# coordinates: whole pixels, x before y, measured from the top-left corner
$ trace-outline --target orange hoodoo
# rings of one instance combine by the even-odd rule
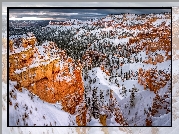
[[[139,72],[138,83],[142,85],[144,85],[144,89],[149,88],[150,90],[155,92],[155,94],[158,90],[166,85],[168,80],[170,79],[170,74],[161,73],[161,77],[164,77],[164,79],[161,79],[161,78],[158,80],[157,80],[159,76],[158,73],[158,71],[156,70],[152,70],[152,69],[144,71],[140,68],[138,72]]]
[[[76,106],[80,104],[83,100],[84,89],[83,84],[81,72],[81,66],[80,64],[76,65],[79,66],[73,70],[71,75],[69,71],[69,65],[70,63],[72,67],[75,63],[72,58],[64,59],[63,61],[63,65],[59,64],[60,59],[56,59],[49,61],[43,61],[47,63],[45,64],[41,64],[40,61],[38,66],[32,66],[36,56],[33,55],[36,54],[37,49],[34,45],[35,43],[35,39],[31,39],[33,40],[28,40],[28,45],[31,45],[31,48],[22,52],[13,54],[10,55],[10,80],[16,80],[18,84],[17,88],[21,91],[22,87],[26,88],[33,93],[37,95],[41,99],[47,102],[52,103],[56,103],[57,101],[61,101],[62,103],[63,109],[71,114],[74,114],[76,110]],[[13,47],[13,42],[9,42],[11,47],[12,49]],[[84,116],[83,117],[84,119],[85,112],[81,112],[83,113],[79,113]],[[64,56],[66,56],[64,52],[60,53]],[[28,46],[26,45],[22,45],[26,47]],[[17,72],[17,69],[19,69],[19,72]],[[26,69],[23,70],[24,66]],[[24,61],[26,61],[25,65]],[[84,120],[83,123],[85,125]]]

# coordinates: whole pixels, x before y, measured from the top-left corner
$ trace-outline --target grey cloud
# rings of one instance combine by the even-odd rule
[[[58,18],[75,19],[82,19],[92,17],[90,18],[99,17],[104,17],[110,14],[117,14],[126,13],[141,14],[158,13],[165,12],[169,12],[172,10],[170,9],[133,9],[128,8],[124,9],[120,9],[120,6],[119,9],[113,9],[112,7],[107,9],[97,9],[99,8],[93,9],[74,9],[70,9],[70,6],[69,9],[61,9],[57,7],[56,9],[10,9],[9,12],[10,16],[15,16],[18,18],[27,17],[31,17],[48,18],[54,18],[54,19]]]

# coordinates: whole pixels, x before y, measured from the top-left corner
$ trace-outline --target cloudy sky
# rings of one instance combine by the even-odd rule
[[[94,18],[104,17],[110,14],[130,13],[140,14],[151,13],[152,13],[170,12],[172,10],[170,9],[94,9],[61,9],[57,8],[55,9],[9,9],[9,17],[11,20],[20,19],[33,19],[52,20],[62,20],[77,19],[84,20]]]
[[[9,11],[9,15],[10,19],[16,19],[27,20],[34,19],[45,20],[43,19],[50,20],[54,20],[52,19],[58,20],[79,19],[86,19],[99,17],[103,17],[109,14],[131,13],[139,14],[150,13],[170,12],[170,10],[166,9],[142,9],[144,10],[138,9],[95,9],[95,7],[148,7],[146,6],[153,7],[157,7],[155,6],[162,7],[160,6],[166,7],[170,7],[175,6],[178,4],[175,2],[162,2],[164,3],[156,2],[129,2],[79,2],[71,2],[70,6],[73,7],[94,7],[94,9],[43,9],[10,9]],[[5,15],[7,14],[7,7],[57,7],[69,7],[69,3],[67,2],[55,2],[51,3],[47,2],[3,2],[2,5],[2,14]]]

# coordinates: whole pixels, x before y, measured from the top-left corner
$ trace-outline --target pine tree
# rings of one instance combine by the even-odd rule
[[[127,61],[127,63],[131,63],[130,58],[130,56],[128,56]]]
[[[104,101],[104,96],[102,91],[100,89],[100,95],[101,107],[103,105]]]
[[[141,56],[140,61],[142,64],[142,58]]]
[[[126,80],[128,80],[129,79],[128,74],[126,71]]]
[[[130,78],[131,77],[130,74],[131,73],[129,69],[128,77]]]
[[[97,91],[97,88],[95,88],[93,89],[92,98],[92,114],[95,119],[97,119],[99,116],[99,108],[98,103],[99,105],[98,100],[96,95]]]
[[[134,106],[135,94],[135,92],[139,91],[138,90],[135,86],[136,85],[132,85],[134,86],[130,92],[129,90],[130,93],[131,91],[130,100],[130,105],[133,106]]]
[[[124,97],[124,93],[126,95],[127,90],[125,89],[127,88],[122,85],[122,93]]]
[[[133,106],[134,106],[134,102],[135,96],[134,92],[131,92],[130,99],[130,105]]]

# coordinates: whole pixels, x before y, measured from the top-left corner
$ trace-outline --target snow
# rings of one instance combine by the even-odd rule
[[[62,70],[64,62],[61,60],[60,63],[60,70]]]
[[[162,126],[160,125],[165,126],[171,126],[171,113],[167,114],[165,114],[159,117],[151,117],[153,118],[153,122],[152,125],[155,126]]]
[[[24,67],[20,69],[16,69],[15,72],[17,74],[19,74],[27,70],[27,67]]]
[[[17,125],[16,123],[19,118],[21,124],[18,124],[18,125],[23,126],[22,116],[23,116],[25,112],[29,115],[29,119],[28,117],[24,122],[31,126],[35,126],[33,125],[36,124],[36,126],[43,126],[47,124],[48,124],[49,127],[51,122],[52,126],[65,126],[69,125],[69,121],[70,122],[68,118],[70,115],[70,114],[61,110],[59,104],[52,104],[42,101],[38,96],[34,95],[27,90],[24,87],[22,92],[20,92],[14,88],[15,83],[14,81],[14,85],[11,80],[10,83],[11,83],[10,88],[10,92],[12,89],[16,93],[17,99],[12,101],[13,105],[16,103],[18,103],[18,108],[15,110],[13,106],[9,106],[9,117],[11,120],[9,121],[9,125],[11,126],[15,126]],[[29,95],[30,94],[34,96],[34,97],[32,100]],[[43,120],[43,115],[46,118],[44,119]],[[28,108],[28,110],[24,110],[26,109],[27,106]],[[30,109],[31,111],[33,113],[30,113]],[[13,99],[11,98],[10,98],[11,100]],[[27,99],[24,99],[25,98]]]
[[[166,22],[165,26],[166,25],[167,27],[170,23],[171,25],[171,19],[165,20],[167,19],[157,19],[156,21],[152,23],[155,27],[156,27],[162,24],[162,22]]]
[[[88,126],[101,126],[103,125],[99,123],[99,119],[96,119],[92,117],[90,122],[89,122]]]
[[[129,42],[130,37],[126,37],[128,38],[115,39],[114,42],[114,44],[118,45],[120,43],[121,44],[125,44]]]
[[[66,80],[64,81],[69,82],[73,79],[72,78],[71,76],[61,76],[61,74],[59,74],[58,76],[57,74],[56,80],[59,81],[63,81]]]
[[[123,96],[119,94],[122,89],[122,87],[118,87],[107,80],[104,78],[107,77],[103,71],[99,68],[95,68],[88,72],[92,80],[96,75],[97,79],[96,83],[101,83],[99,84],[92,84],[91,87],[93,90],[93,87],[97,86],[97,87],[105,93],[107,89],[112,89],[114,92],[114,96],[117,100],[119,103],[121,111],[122,112],[124,117],[128,122],[131,125],[137,124],[140,126],[145,126],[145,120],[147,117],[147,115],[144,115],[144,109],[148,110],[147,109],[152,106],[152,101],[155,96],[156,95],[152,92],[148,90],[144,90],[142,85],[139,85],[137,81],[138,80],[129,80],[122,82],[123,81],[119,81],[120,85],[125,85],[126,89],[130,89],[132,85],[135,85],[136,88],[140,90],[136,93],[135,106],[136,107],[132,108],[128,105],[129,103],[130,99],[130,94],[129,90],[127,90],[126,96]],[[116,124],[112,123],[111,125],[111,122],[113,122],[113,118],[111,118],[107,125],[109,126],[112,125],[112,126],[117,125],[117,126],[120,124]],[[106,102],[109,102],[109,98],[107,97],[105,97]],[[128,111],[131,110],[130,115],[128,115]],[[128,104],[127,108],[125,108],[125,104]],[[159,90],[162,92],[158,92],[162,94],[163,90]],[[135,119],[135,122],[132,121],[132,118]],[[138,113],[136,117],[135,114],[135,113]],[[97,94],[99,95],[99,89]],[[94,123],[94,121],[89,122],[92,123],[90,122]],[[92,71],[94,72],[92,75]],[[166,88],[164,87],[164,89],[168,89]],[[88,93],[90,94],[89,91]],[[126,70],[128,70],[127,68]],[[87,84],[86,82],[85,84]],[[105,102],[104,104],[106,104]],[[142,102],[144,103],[141,103]]]
[[[117,76],[113,77],[108,75],[102,71],[100,67],[95,67],[87,71],[88,80],[84,80],[84,75],[83,80],[85,88],[85,91],[87,91],[87,97],[92,98],[94,89],[98,90],[96,94],[98,100],[100,100],[100,93],[104,94],[104,102],[99,102],[100,107],[101,105],[108,106],[111,102],[110,93],[113,92],[113,96],[116,100],[115,107],[119,106],[120,111],[126,120],[130,127],[136,124],[140,126],[145,126],[146,124],[145,119],[147,118],[147,114],[144,113],[144,108],[147,112],[150,106],[151,108],[153,104],[153,99],[155,98],[156,94],[148,89],[144,90],[144,86],[140,85],[138,82],[138,76],[133,77],[133,79],[127,80]],[[27,95],[31,93],[24,88],[22,92],[20,92],[14,88],[15,83],[10,80],[10,90],[14,89],[17,96],[17,100],[13,100],[13,105],[17,102],[20,106],[14,111],[14,107],[10,106],[10,124],[15,125],[18,118],[22,116],[26,110],[24,108],[25,104],[33,110],[26,122],[29,126],[34,124],[41,125],[48,124],[51,122],[53,126],[56,120],[56,125],[63,126],[71,124],[71,120],[68,118],[70,117],[75,120],[75,115],[71,115],[63,111],[60,103],[52,104],[44,102],[34,95],[35,96],[33,100]],[[126,18],[131,20],[130,21],[122,22],[122,19],[116,20],[112,23],[119,24],[118,28],[111,27],[113,26],[103,28],[95,29],[89,31],[82,29],[81,27],[85,25],[86,22],[82,22],[82,24],[78,25],[76,20],[75,25],[65,26],[51,25],[47,25],[46,28],[54,29],[63,30],[73,29],[75,33],[76,28],[80,28],[78,33],[72,38],[77,38],[78,41],[84,41],[85,39],[80,35],[84,35],[88,32],[90,36],[96,36],[100,43],[109,43],[115,46],[119,44],[121,45],[125,45],[129,42],[130,36],[137,36],[141,32],[146,33],[152,29],[132,30],[124,26],[142,24],[147,23],[147,19],[136,20],[137,16],[135,14],[131,15],[126,15]],[[122,68],[123,73],[131,71],[135,74],[139,68],[146,70],[153,69],[162,70],[167,74],[171,72],[171,61],[169,60],[166,61],[165,51],[161,50],[157,50],[155,53],[148,54],[153,58],[155,57],[155,54],[159,54],[165,57],[163,62],[156,65],[148,64],[140,62],[136,63],[133,58],[137,57],[139,60],[142,56],[142,61],[148,59],[148,55],[146,55],[145,49],[140,52],[136,54],[132,54],[130,58],[131,63],[130,64],[127,62],[128,58],[116,57],[112,57],[111,53],[109,54],[110,64],[112,64],[112,59],[114,60],[119,59],[120,62],[124,61],[124,64],[117,69],[113,69],[112,72],[113,74],[120,73]],[[33,61],[29,68],[33,68],[42,65],[46,65],[57,58],[59,62],[54,66],[58,67],[62,70],[64,66],[68,65],[70,75],[65,77],[63,73],[59,73],[56,78],[56,80],[61,81],[66,80],[64,81],[70,82],[73,78],[73,67],[61,59],[53,55],[47,56],[47,53],[50,52],[50,48],[48,48],[50,41],[46,41],[40,46],[36,46],[37,49],[40,56],[43,56],[42,60],[39,58],[37,53]],[[170,120],[171,113],[165,114],[165,111],[162,109],[159,114],[156,114],[154,118],[152,116],[153,124],[154,125],[162,126],[160,125],[169,126],[171,123],[171,118]],[[166,26],[170,25],[171,20],[165,19],[165,16],[161,15],[156,16],[161,18],[152,23],[156,27],[162,24],[162,22],[166,22]],[[120,126],[120,124],[116,123],[114,115],[111,115],[106,122],[108,126]],[[135,92],[134,107],[130,106],[130,102],[131,90],[134,86],[139,90]],[[87,126],[102,126],[98,119],[91,117],[91,121],[87,123]],[[168,86],[171,84],[169,80],[164,87],[159,90],[159,95],[163,96],[168,90]],[[15,48],[15,53],[19,53],[25,51],[29,49],[29,47],[25,49],[21,47],[16,49]],[[97,45],[99,45],[95,39],[92,45],[88,49],[94,50]],[[94,128],[95,129],[90,129],[89,133],[101,133],[100,129]],[[24,71],[26,71],[27,67],[23,67],[25,68],[15,70],[15,73],[19,74]],[[110,21],[114,19],[114,15],[113,17],[108,16],[101,20],[104,21]],[[173,66],[173,74],[179,74],[177,66]],[[109,114],[108,112],[101,108],[100,114]],[[115,31],[115,35],[111,37],[109,36],[110,31]],[[123,85],[125,86],[126,90],[126,94],[122,93]],[[125,38],[123,37],[123,33],[131,35]],[[152,41],[157,42],[159,41],[159,36]],[[140,45],[148,39],[139,41]],[[135,47],[139,43],[134,43],[130,45]],[[101,32],[106,32],[104,37],[102,37]],[[119,14],[118,18],[122,18],[124,16]],[[173,64],[179,64],[177,59]],[[160,75],[157,80],[164,78]],[[95,22],[99,21],[99,18],[92,21]],[[88,82],[95,79],[96,82]],[[55,52],[59,52],[53,49],[51,51]],[[20,125],[24,125],[22,120]],[[110,132],[115,134],[115,130]],[[43,114],[46,117],[43,120]],[[117,83],[114,82],[116,77]],[[95,54],[98,54],[98,49]],[[165,99],[169,102],[171,100]],[[58,31],[54,34],[57,35]],[[22,36],[26,39],[25,35]],[[177,88],[173,91],[176,92]],[[75,21],[74,19],[69,21]],[[80,69],[78,66],[76,69]],[[34,110],[36,107],[38,110]],[[177,55],[179,52],[176,51]],[[2,92],[5,94],[5,91]],[[89,22],[87,23],[93,24]],[[106,68],[110,68],[109,66]],[[3,105],[5,104],[3,101]]]

